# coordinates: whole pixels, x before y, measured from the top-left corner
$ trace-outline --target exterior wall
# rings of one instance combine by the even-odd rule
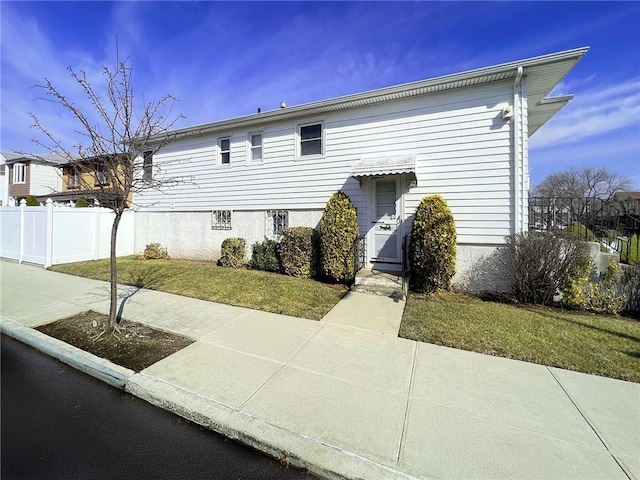
[[[30,165],[30,195],[45,195],[54,192],[60,191],[61,187],[61,176],[58,168],[47,165],[42,165],[32,162]]]
[[[1,158],[0,160],[0,206],[8,206],[9,200],[9,187],[8,182],[9,174],[8,176],[9,169],[8,164],[7,166]]]
[[[184,178],[185,182],[160,192],[147,191],[133,199],[144,212],[163,211],[190,212],[229,209],[235,212],[274,209],[303,210],[322,210],[331,194],[340,188],[349,195],[358,210],[362,235],[367,231],[368,188],[349,176],[353,165],[364,158],[404,155],[417,155],[417,186],[405,193],[405,233],[409,232],[412,213],[424,195],[439,193],[448,203],[455,218],[459,242],[465,244],[499,244],[514,228],[514,203],[513,122],[502,121],[502,108],[513,102],[513,80],[383,103],[302,120],[270,124],[261,128],[221,132],[219,136],[209,135],[183,140],[170,145],[154,156],[154,166],[160,166],[166,176]],[[323,157],[297,158],[297,125],[314,121],[324,121],[325,151]],[[252,165],[247,162],[248,132],[263,131],[263,163]],[[218,166],[217,138],[231,136],[231,165]]]
[[[136,212],[135,249],[136,253],[142,253],[146,245],[150,243],[160,243],[168,249],[169,255],[175,258],[185,258],[203,260],[215,260],[219,258],[221,245],[226,238],[233,237],[239,237],[247,239],[247,255],[251,256],[251,246],[256,242],[264,241],[267,231],[267,223],[266,211],[232,211],[231,230],[212,230],[211,225],[211,212],[196,211],[186,212]],[[316,227],[320,220],[323,210],[289,210],[289,227],[300,226],[307,226]]]
[[[510,289],[509,280],[504,263],[502,261],[502,254],[499,246],[493,245],[459,245],[457,246],[456,265],[456,273],[452,281],[454,288],[466,291],[479,293],[482,292],[506,292]]]
[[[14,198],[23,197],[30,195],[31,166],[30,162],[26,162],[26,166],[25,183],[23,184],[13,184],[13,174],[14,164],[10,164],[8,171],[9,179],[8,178],[9,192],[9,196]],[[25,162],[17,162],[20,163],[25,163]]]

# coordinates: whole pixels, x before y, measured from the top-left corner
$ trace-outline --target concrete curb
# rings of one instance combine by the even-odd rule
[[[127,382],[135,373],[134,371],[123,367],[54,338],[3,316],[0,319],[0,332],[5,334],[33,347],[79,370],[120,389],[124,389]]]
[[[288,430],[260,419],[240,409],[214,400],[146,374],[143,372],[131,378],[126,387],[126,391],[155,405],[258,450],[270,456],[297,467],[303,468],[323,478],[336,479],[352,479],[411,480],[416,478],[400,471],[328,444],[306,435]]]

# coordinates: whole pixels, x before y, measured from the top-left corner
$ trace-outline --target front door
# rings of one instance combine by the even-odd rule
[[[401,222],[400,183],[399,178],[373,179],[372,206],[373,217],[372,221],[373,233],[370,243],[372,255],[371,262],[377,264],[377,268],[383,268],[396,269],[401,268],[401,238],[399,226]]]

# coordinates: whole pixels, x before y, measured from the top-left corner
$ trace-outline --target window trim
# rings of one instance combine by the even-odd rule
[[[95,186],[104,186],[110,184],[110,174],[109,170],[106,165],[102,164],[97,164],[95,170],[95,180],[96,178]],[[102,173],[104,177],[104,181],[100,178]],[[99,170],[103,170],[102,172]]]
[[[211,215],[211,230],[232,230],[232,222],[233,210],[229,209],[219,209],[217,210],[212,210]]]
[[[250,165],[258,165],[264,163],[264,142],[265,138],[264,131],[259,130],[248,132],[247,137],[247,159],[246,163]],[[257,160],[253,160],[252,155],[254,147],[251,140],[254,135],[261,135],[261,142],[260,146],[261,150],[261,157]]]
[[[223,136],[219,136],[217,139],[217,167],[229,168],[231,164],[231,148],[232,144],[231,139],[231,135],[227,135]],[[229,143],[229,150],[222,150],[221,142],[228,139]],[[225,152],[229,154],[229,163],[223,163],[222,159]]]
[[[142,178],[143,181],[150,182],[153,180],[153,160],[154,154],[152,150],[143,152]]]
[[[26,184],[27,171],[27,167],[26,163],[14,163],[12,171],[12,182],[14,185],[21,184]],[[22,172],[20,176],[18,172]]]
[[[295,135],[296,143],[296,160],[317,159],[325,158],[326,154],[326,131],[324,118],[320,119],[314,119],[297,123]],[[301,129],[308,126],[319,125],[321,126],[321,154],[302,155],[302,140]]]
[[[80,179],[81,173],[78,167],[74,165],[72,165],[67,168],[69,168],[68,175],[68,188],[71,189],[75,189],[80,188]],[[75,171],[75,175],[72,174],[73,171]],[[72,180],[75,178],[75,181]]]

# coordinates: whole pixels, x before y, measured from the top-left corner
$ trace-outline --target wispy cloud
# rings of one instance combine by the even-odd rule
[[[615,85],[609,85],[598,88],[594,87],[576,94],[576,96],[562,112],[555,117],[543,128],[531,138],[530,144],[531,149],[545,148],[575,142],[582,139],[604,134],[635,125],[640,127],[640,76]]]

